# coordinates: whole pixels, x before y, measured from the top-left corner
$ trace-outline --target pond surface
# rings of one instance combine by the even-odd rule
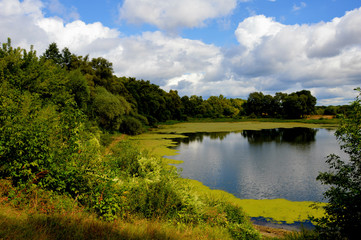
[[[322,194],[328,188],[315,180],[319,172],[328,170],[328,166],[325,162],[326,156],[332,153],[344,156],[334,135],[334,130],[303,128],[284,129],[248,130],[237,133],[200,133],[186,134],[189,138],[175,140],[179,143],[174,149],[179,150],[179,154],[170,158],[185,161],[177,167],[184,169],[181,173],[182,177],[198,180],[210,188],[224,190],[242,199],[269,199],[282,198],[294,201],[325,201]]]

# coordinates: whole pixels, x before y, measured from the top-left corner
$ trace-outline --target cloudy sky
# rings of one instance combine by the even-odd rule
[[[67,47],[75,54],[93,57],[103,57],[112,62],[115,74],[119,76],[129,76],[149,80],[167,90],[171,89],[178,90],[180,96],[196,94],[205,97],[222,94],[229,98],[239,97],[246,99],[251,92],[258,91],[273,95],[277,92],[292,92],[304,89],[310,90],[318,99],[318,105],[329,105],[348,104],[357,95],[353,88],[361,86],[361,0],[153,0],[0,0],[0,43],[5,43],[10,36],[13,45],[29,49],[32,44],[40,56],[51,42],[56,42],[60,49]]]

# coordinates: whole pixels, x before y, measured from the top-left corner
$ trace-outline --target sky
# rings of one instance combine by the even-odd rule
[[[317,105],[338,105],[347,104],[354,100],[357,94],[354,89],[361,86],[361,0],[115,0],[0,0],[0,43],[5,43],[10,36],[13,45],[28,49],[32,44],[40,56],[52,42],[56,42],[60,50],[67,46],[73,54],[84,56],[88,55],[92,58],[103,57],[113,63],[113,70],[116,75],[148,80],[166,90],[177,90],[180,96],[202,95],[204,99],[221,94],[226,97],[246,99],[251,92],[260,92],[273,95],[277,92],[289,93],[306,89],[317,97]]]

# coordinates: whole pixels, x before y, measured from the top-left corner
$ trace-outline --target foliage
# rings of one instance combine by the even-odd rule
[[[124,118],[120,126],[119,130],[124,133],[127,134],[131,135],[135,135],[139,134],[143,132],[143,125],[139,119],[129,116],[128,118],[128,116]]]
[[[94,115],[93,117],[96,118],[99,123],[100,127],[110,130],[119,130],[122,119],[121,119],[123,115],[128,114],[130,110],[130,106],[122,96],[116,95],[109,92],[103,87],[95,87],[95,95],[92,106],[93,107]]]
[[[265,95],[261,92],[255,92],[250,94],[247,101],[246,106],[246,113],[249,115],[254,115],[258,117],[264,117],[262,116],[273,117],[280,117],[294,119],[301,118],[314,113],[315,109],[316,99],[310,92],[311,91],[304,90],[289,94],[287,94],[278,92],[273,98],[271,95]]]
[[[149,124],[153,126],[157,123],[172,119],[180,119],[181,115],[181,102],[177,92],[172,90],[168,93],[163,90],[158,86],[147,81],[142,80],[138,81],[133,78],[124,79],[124,85],[127,90],[130,94],[127,99],[129,101],[133,103],[138,113],[146,117]]]
[[[346,118],[342,119],[340,125],[335,134],[341,145],[341,149],[348,155],[349,159],[342,160],[339,156],[332,154],[328,156],[327,161],[330,167],[330,171],[321,173],[316,178],[324,184],[330,185],[330,188],[323,194],[329,203],[325,208],[327,215],[323,218],[318,219],[318,227],[321,234],[324,238],[343,239],[353,239],[358,236],[361,226],[361,98],[360,94],[351,105],[351,111]]]
[[[182,97],[181,100],[183,107],[183,112],[184,116],[190,117],[203,118],[236,118],[240,116],[240,114],[244,113],[243,105],[245,100],[239,99],[226,99],[223,95],[215,96],[210,96],[207,100],[203,100],[201,96],[192,95],[191,97],[185,96]]]

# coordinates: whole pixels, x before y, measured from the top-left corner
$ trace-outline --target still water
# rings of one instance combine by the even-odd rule
[[[242,199],[269,199],[282,198],[294,201],[325,201],[322,194],[327,188],[315,180],[320,171],[327,171],[326,156],[332,153],[344,156],[334,135],[334,130],[302,128],[293,128],[291,129],[269,129],[256,131],[251,130],[235,133],[199,133],[187,134],[188,138],[184,139],[176,139],[178,145],[174,148],[179,150],[179,154],[170,158],[185,161],[177,167],[184,169],[181,173],[182,177],[198,180],[210,188],[224,190]]]

